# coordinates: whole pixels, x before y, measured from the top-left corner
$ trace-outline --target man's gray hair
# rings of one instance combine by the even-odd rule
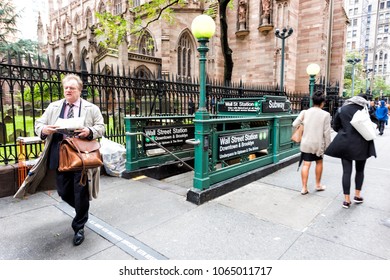
[[[83,88],[83,83],[81,79],[78,75],[74,74],[67,74],[67,76],[66,74],[62,80],[62,85],[65,85],[63,84],[70,80],[75,80],[77,83],[80,90],[84,89]]]

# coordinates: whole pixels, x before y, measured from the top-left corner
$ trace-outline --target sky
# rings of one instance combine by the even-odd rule
[[[38,17],[39,11],[41,14],[42,20],[45,28],[47,21],[46,19],[48,15],[47,8],[47,0],[12,0],[15,6],[16,12],[21,15],[18,20],[17,27],[20,31],[17,37],[21,39],[26,39],[37,40],[37,29]]]

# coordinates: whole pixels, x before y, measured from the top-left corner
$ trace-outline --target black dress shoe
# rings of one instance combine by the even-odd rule
[[[75,246],[77,246],[81,244],[84,240],[85,239],[84,234],[84,229],[81,229],[77,231],[74,236],[73,242]]]

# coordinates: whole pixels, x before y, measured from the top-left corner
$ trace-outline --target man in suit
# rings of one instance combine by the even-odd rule
[[[26,193],[34,193],[37,191],[51,189],[55,185],[61,198],[75,209],[76,214],[72,222],[72,227],[74,231],[73,243],[76,247],[84,241],[84,227],[88,219],[89,203],[92,197],[97,198],[97,193],[100,173],[99,168],[88,170],[88,176],[87,185],[84,186],[80,185],[81,171],[71,172],[58,172],[59,158],[59,147],[62,140],[66,135],[58,133],[56,129],[58,128],[55,124],[58,118],[71,118],[77,116],[84,118],[84,127],[75,131],[78,137],[90,140],[98,138],[102,136],[105,130],[104,122],[99,107],[81,98],[81,91],[83,87],[83,83],[79,76],[72,74],[68,74],[63,78],[62,82],[65,98],[51,103],[40,118],[35,122],[35,131],[40,138],[46,140],[44,149],[42,155],[36,165],[32,168],[27,177],[15,196],[21,198]]]

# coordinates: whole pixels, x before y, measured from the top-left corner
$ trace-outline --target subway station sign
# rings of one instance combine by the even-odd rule
[[[253,113],[257,114],[260,110],[260,106],[261,102],[259,99],[248,99],[244,98],[242,99],[225,99],[220,103],[218,103],[218,111],[221,113]]]
[[[290,111],[291,104],[287,97],[283,96],[264,96],[257,98],[227,98],[218,103],[218,112],[224,114],[247,114],[256,115],[262,113],[282,113]]]
[[[266,96],[264,101],[262,103],[262,112],[265,113],[276,113],[289,112],[291,107],[291,104],[289,100],[287,100],[287,97],[283,96]]]
[[[186,126],[165,126],[155,127],[157,126],[149,127],[144,127],[144,133],[154,140],[156,142],[161,145],[165,147],[180,146],[184,145],[186,140],[194,138],[194,125],[190,125]],[[148,138],[149,137],[144,137],[144,150],[147,150],[159,148],[159,146]]]
[[[237,157],[241,155],[253,153],[264,149],[268,148],[269,142],[269,132],[268,128],[263,128],[261,129],[239,132],[224,134],[219,135],[218,140],[218,159],[222,160],[225,159]]]

